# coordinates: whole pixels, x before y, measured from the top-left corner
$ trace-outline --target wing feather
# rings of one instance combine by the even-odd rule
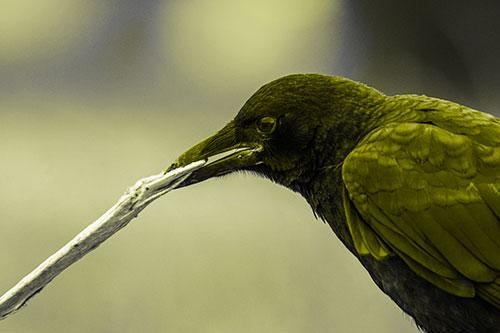
[[[359,213],[347,196],[347,193],[344,187],[344,208],[348,222],[349,229],[352,236],[356,251],[360,254],[370,254],[378,260],[382,259],[391,253],[385,244],[374,232],[371,227],[366,224],[359,214]]]
[[[342,172],[345,187],[344,202],[348,224],[358,253],[362,255],[372,255],[380,261],[392,253],[401,257],[412,270],[438,287],[459,296],[470,297],[478,296],[500,308],[500,122],[489,115],[477,120],[478,112],[467,112],[462,117],[471,118],[467,121],[453,113],[444,113],[442,119],[431,124],[425,123],[392,123],[377,129],[363,139],[344,161]]]
[[[498,218],[500,218],[500,184],[477,184],[476,186],[479,190],[479,191],[485,202]],[[498,228],[493,228],[494,230],[490,230],[491,232],[495,232],[494,234],[497,240],[499,239],[500,226],[495,226]]]
[[[423,238],[413,234],[413,238],[406,233],[401,229],[397,229],[391,221],[376,205],[372,203],[370,213],[372,217],[371,221],[374,229],[380,237],[390,244],[391,248],[405,254],[414,261],[426,266],[427,269],[443,277],[453,279],[459,278],[458,272],[453,268],[448,266],[445,258]]]
[[[425,266],[415,261],[404,253],[399,251],[395,251],[406,263],[409,267],[419,275],[435,285],[440,288],[450,293],[463,297],[475,297],[475,289],[473,283],[469,280],[459,275],[455,278],[443,278],[443,276],[434,272],[430,270]]]
[[[499,308],[500,308],[500,278],[497,278],[494,282],[487,284],[481,284],[477,286],[477,294],[484,299]]]

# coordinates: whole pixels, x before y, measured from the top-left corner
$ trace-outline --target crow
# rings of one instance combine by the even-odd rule
[[[405,312],[412,317],[419,328],[426,332],[500,332],[500,119],[447,100],[417,95],[388,96],[363,84],[345,78],[316,74],[294,74],[277,79],[263,86],[248,99],[234,119],[216,133],[185,152],[167,170],[172,170],[198,160],[207,160],[205,166],[195,171],[177,187],[182,187],[237,171],[250,171],[301,194],[312,208],[315,215],[327,223],[340,240],[365,268],[377,286]]]

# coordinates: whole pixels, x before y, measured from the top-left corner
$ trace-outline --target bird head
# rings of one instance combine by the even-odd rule
[[[377,91],[347,79],[316,74],[297,74],[280,78],[265,85],[252,95],[233,120],[213,135],[189,149],[183,154],[169,167],[168,171],[184,166],[199,160],[208,160],[202,168],[195,171],[177,187],[190,185],[210,178],[227,174],[236,171],[253,171],[278,183],[294,189],[294,183],[307,180],[315,170],[321,169],[325,164],[332,163],[336,156],[335,145],[326,145],[330,142],[342,143],[334,137],[344,135],[348,138],[359,129],[355,125],[344,121],[343,114],[353,110],[360,94],[371,95],[366,90],[372,94]]]

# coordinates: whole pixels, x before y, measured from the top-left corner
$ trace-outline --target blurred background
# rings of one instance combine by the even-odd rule
[[[139,178],[162,172],[178,155],[228,122],[252,93],[268,81],[287,74],[312,72],[345,76],[369,84],[389,94],[416,93],[450,99],[489,113],[498,112],[500,84],[500,5],[494,0],[473,3],[456,1],[270,0],[235,1],[225,0],[124,0],[118,1],[8,0],[0,2],[0,263],[0,289],[4,292],[114,204],[123,192]],[[293,192],[249,175],[234,175],[169,193],[142,212],[131,224],[57,278],[21,312],[0,323],[1,332],[311,332],[417,332],[416,325],[377,288],[353,256],[346,251],[326,224],[315,220],[306,202]]]

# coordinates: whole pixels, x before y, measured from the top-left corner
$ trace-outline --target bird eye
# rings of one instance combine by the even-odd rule
[[[276,124],[276,122],[274,118],[270,117],[264,117],[260,119],[257,124],[258,130],[263,133],[270,133],[274,131]]]

